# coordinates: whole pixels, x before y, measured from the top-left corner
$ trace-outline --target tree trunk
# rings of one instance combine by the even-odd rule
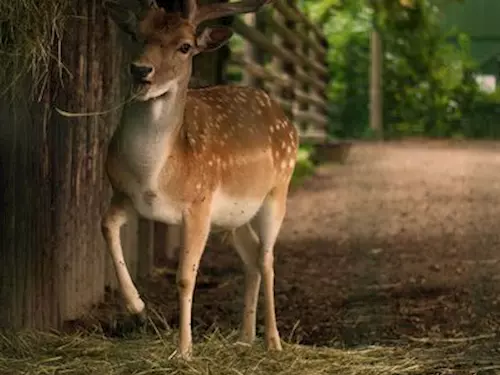
[[[372,30],[371,37],[371,61],[370,84],[370,126],[377,139],[383,139],[383,114],[382,91],[382,62],[383,58],[382,51],[382,43],[380,33],[376,27]]]

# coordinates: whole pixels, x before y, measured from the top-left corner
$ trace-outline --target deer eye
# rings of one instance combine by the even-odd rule
[[[178,50],[182,53],[185,54],[187,54],[191,49],[191,45],[187,43],[185,43],[181,45]]]

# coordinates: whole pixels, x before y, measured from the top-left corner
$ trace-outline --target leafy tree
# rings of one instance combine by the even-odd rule
[[[340,137],[362,137],[368,133],[369,70],[370,66],[370,32],[376,25],[382,34],[384,47],[383,93],[384,107],[385,134],[394,137],[406,135],[451,136],[476,136],[485,135],[486,129],[480,129],[481,124],[471,121],[471,115],[477,112],[478,106],[486,110],[483,97],[479,92],[472,74],[475,67],[469,52],[469,39],[467,35],[455,31],[446,33],[440,28],[440,8],[447,0],[399,0],[303,0],[300,5],[313,18],[322,24],[330,46],[328,56],[331,72],[331,83],[329,89],[329,99],[341,108],[330,131]],[[451,44],[450,39],[457,41]]]

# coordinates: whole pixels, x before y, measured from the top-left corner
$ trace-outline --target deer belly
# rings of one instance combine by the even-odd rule
[[[168,224],[180,224],[182,221],[182,208],[180,204],[171,200],[167,197],[163,195],[159,195],[152,191],[146,191],[139,194],[134,194],[134,206],[139,215],[150,220],[159,221]]]
[[[264,198],[260,199],[256,198],[244,198],[232,197],[219,192],[215,194],[212,203],[211,223],[217,227],[228,229],[239,227],[249,222],[258,212],[263,202]]]

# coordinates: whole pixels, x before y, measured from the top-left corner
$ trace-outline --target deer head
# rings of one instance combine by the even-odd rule
[[[179,87],[187,87],[192,72],[192,57],[202,52],[213,51],[226,44],[232,35],[232,30],[227,27],[207,27],[198,33],[198,26],[205,21],[231,15],[257,11],[262,5],[272,2],[272,0],[241,1],[237,3],[219,3],[202,6],[198,6],[196,0],[186,0],[181,13],[169,13],[157,5],[156,0],[140,0],[140,12],[135,12],[118,2],[106,1],[105,6],[110,16],[123,31],[131,36],[136,48],[130,67],[130,72],[133,82],[134,92],[138,100],[147,100],[177,91]]]

